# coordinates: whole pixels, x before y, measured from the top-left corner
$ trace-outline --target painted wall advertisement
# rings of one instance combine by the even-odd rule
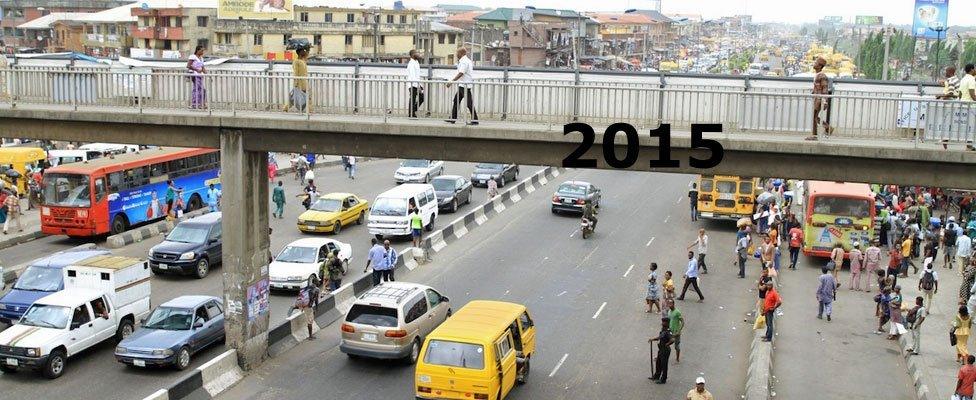
[[[294,20],[293,8],[293,4],[292,0],[219,0],[218,15],[218,19],[238,19],[240,18],[252,20]]]
[[[267,314],[269,311],[269,281],[267,277],[265,277],[247,288],[247,316],[249,322],[254,322],[259,315]]]
[[[930,39],[937,39],[944,36],[945,32],[941,33],[936,29],[943,29],[948,27],[948,0],[915,0],[913,12],[913,25],[912,29],[914,37]]]

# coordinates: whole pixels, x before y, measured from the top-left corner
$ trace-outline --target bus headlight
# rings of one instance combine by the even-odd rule
[[[89,215],[88,210],[80,209],[78,210],[77,211],[77,217],[80,218],[88,218]]]
[[[50,208],[45,206],[43,207],[41,207],[41,214],[44,216],[49,216],[51,215]]]

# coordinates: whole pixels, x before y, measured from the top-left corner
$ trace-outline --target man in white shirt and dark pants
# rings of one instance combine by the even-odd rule
[[[458,107],[461,101],[467,97],[467,107],[472,116],[469,125],[478,125],[478,117],[473,102],[472,87],[474,82],[472,74],[473,72],[473,63],[469,57],[467,57],[467,52],[465,48],[459,48],[456,54],[458,58],[457,67],[457,74],[448,84],[455,81],[460,81],[458,92],[454,98],[452,110],[451,119],[445,121],[453,124],[457,121]]]
[[[408,117],[411,118],[417,118],[417,110],[424,101],[424,90],[421,81],[421,70],[419,62],[420,56],[418,52],[412,49],[409,53],[410,60],[408,63],[407,67],[410,95],[410,105]]]

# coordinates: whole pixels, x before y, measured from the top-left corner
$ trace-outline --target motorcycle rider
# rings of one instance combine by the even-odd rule
[[[583,207],[583,214],[582,218],[589,220],[592,224],[592,229],[595,233],[595,230],[598,220],[596,216],[598,212],[597,208],[593,204],[592,200],[586,202]]]

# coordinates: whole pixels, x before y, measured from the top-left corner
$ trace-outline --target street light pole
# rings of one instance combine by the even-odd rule
[[[947,31],[948,28],[940,25],[935,27],[928,28],[936,31],[937,35],[936,48],[936,58],[933,70],[933,75],[937,80],[940,69],[941,38],[943,32]]]

